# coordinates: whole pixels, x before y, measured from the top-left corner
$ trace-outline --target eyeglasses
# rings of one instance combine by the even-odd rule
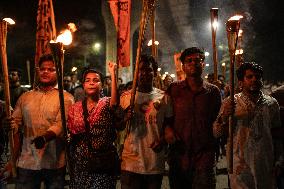
[[[200,63],[204,61],[204,59],[202,58],[189,58],[184,60],[184,64],[185,64],[194,63],[192,62],[196,63]]]

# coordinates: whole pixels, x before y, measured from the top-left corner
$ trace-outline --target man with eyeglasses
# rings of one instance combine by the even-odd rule
[[[170,144],[169,161],[169,179],[171,189],[195,188],[204,189],[215,189],[214,162],[215,146],[212,128],[213,123],[218,114],[221,103],[221,97],[218,87],[203,80],[202,77],[205,56],[204,51],[196,47],[191,47],[183,51],[180,58],[183,70],[186,76],[185,80],[172,83],[168,89],[167,92],[172,98],[174,110],[174,126],[165,128],[165,139]]]
[[[279,108],[277,101],[271,96],[263,94],[261,90],[263,83],[262,84],[263,71],[262,67],[257,64],[251,62],[247,62],[240,65],[237,71],[238,85],[242,92],[234,95],[234,102],[231,102],[229,98],[225,99],[222,104],[219,115],[214,124],[213,131],[215,137],[219,137],[228,131],[228,124],[229,116],[232,115],[234,120],[233,133],[233,172],[230,176],[230,184],[232,189],[245,188],[253,189],[251,188],[275,189],[275,177],[278,171],[277,165],[281,166],[277,161],[283,150],[282,146],[283,128],[281,137],[281,126]]]
[[[35,89],[25,93],[18,100],[12,116],[8,121],[10,125],[14,130],[15,149],[14,153],[17,158],[18,178],[16,185],[16,189],[25,189],[27,188],[40,189],[41,181],[45,183],[45,188],[52,189],[64,189],[65,165],[65,153],[64,146],[63,129],[61,123],[61,119],[59,97],[59,93],[57,87],[57,76],[54,61],[52,55],[43,55],[39,61],[39,84]],[[67,112],[74,100],[71,94],[64,92],[65,111]],[[23,130],[23,144],[20,146],[18,130]]]

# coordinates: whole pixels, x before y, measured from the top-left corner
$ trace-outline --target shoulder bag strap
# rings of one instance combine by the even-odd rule
[[[90,124],[88,120],[89,112],[88,114],[87,105],[87,100],[85,97],[84,100],[82,102],[83,111],[84,121],[85,126],[86,130],[87,140],[88,147],[90,150],[94,150],[93,149],[91,142],[90,129]]]

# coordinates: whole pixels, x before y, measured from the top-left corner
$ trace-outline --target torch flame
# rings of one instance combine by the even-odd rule
[[[3,20],[10,24],[10,25],[14,25],[15,23],[15,21],[13,19],[9,18],[4,18]]]
[[[234,15],[236,16],[232,16],[231,19],[230,17],[228,21],[233,20],[239,20],[243,18],[243,16],[241,15]]]
[[[215,20],[212,24],[213,28],[216,30],[219,24],[218,25],[218,21]]]
[[[68,25],[68,29],[73,33],[76,31],[77,31],[76,25],[73,23],[69,23]]]
[[[69,23],[68,25],[68,29],[67,29],[62,32],[61,33],[56,39],[55,41],[53,40],[50,41],[50,43],[57,43],[59,42],[66,46],[71,44],[72,42],[72,33],[76,31],[77,29],[75,24],[73,23]]]
[[[56,39],[56,43],[59,42],[63,43],[63,45],[70,45],[72,42],[72,35],[70,30],[67,29],[63,31]]]

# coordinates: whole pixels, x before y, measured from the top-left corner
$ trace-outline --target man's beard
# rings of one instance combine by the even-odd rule
[[[260,92],[263,86],[263,82],[261,81],[257,82],[256,82],[254,86],[252,86],[249,88],[251,92],[251,93],[256,94]]]
[[[202,70],[200,70],[196,69],[195,72],[189,74],[188,76],[191,77],[198,78],[196,77],[201,77],[202,73]]]
[[[43,87],[55,86],[57,84],[57,80],[49,82],[45,83],[47,82],[42,83],[44,82],[40,82],[40,85]]]

